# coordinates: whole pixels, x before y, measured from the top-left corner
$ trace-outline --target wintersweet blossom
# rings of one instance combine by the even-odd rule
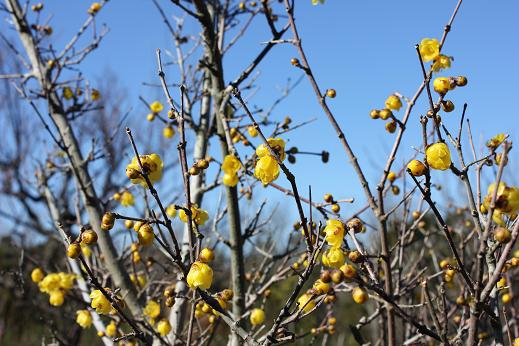
[[[431,145],[427,147],[426,152],[426,160],[429,166],[434,169],[441,170],[445,170],[449,168],[451,164],[451,158],[450,151],[447,145],[443,142],[439,142]]]
[[[199,288],[205,290],[209,289],[211,287],[213,278],[213,271],[210,266],[203,262],[195,261],[191,266],[187,276],[186,280],[188,284],[192,289]]]

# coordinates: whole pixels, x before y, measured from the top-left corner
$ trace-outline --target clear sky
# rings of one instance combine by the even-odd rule
[[[433,1],[400,0],[390,1],[363,1],[327,0],[324,5],[312,6],[310,0],[297,0],[296,18],[311,65],[322,88],[336,88],[338,97],[329,103],[360,161],[373,188],[395,137],[384,130],[384,122],[369,119],[368,112],[373,108],[382,108],[386,97],[396,90],[411,98],[423,79],[414,47],[423,37],[435,37],[439,39],[457,1],[453,0]],[[451,96],[458,109],[442,118],[456,131],[463,102],[469,103],[467,116],[471,119],[476,144],[479,148],[486,139],[499,132],[508,132],[517,143],[517,106],[519,71],[517,65],[517,38],[519,34],[516,17],[519,12],[519,2],[515,0],[490,1],[472,0],[463,3],[442,52],[455,58],[451,68],[441,75],[467,75],[469,82],[467,87],[455,89]],[[137,99],[139,94],[151,99],[162,94],[157,90],[144,86],[141,82],[157,82],[155,48],[173,49],[171,38],[151,0],[111,0],[97,17],[98,26],[106,21],[110,31],[100,48],[85,61],[82,68],[88,79],[102,78],[106,70],[112,70],[126,90],[129,103],[135,105],[132,117],[145,117],[146,111]],[[300,150],[331,151],[330,163],[324,166],[316,157],[300,157],[293,170],[303,191],[312,183],[316,197],[332,190],[337,198],[355,197],[360,201],[363,197],[360,186],[332,128],[319,107],[306,78],[275,111],[274,116],[279,120],[289,115],[297,122],[317,117],[318,121],[291,133],[289,146],[296,145]],[[279,88],[285,85],[288,77],[296,79],[302,72],[291,66],[288,60],[297,54],[293,46],[286,44],[275,47],[272,54],[260,66],[259,88],[250,103],[259,107],[268,107],[280,95]],[[53,13],[52,24],[58,46],[74,34],[86,18],[90,1],[67,1],[47,0],[45,14]],[[234,79],[263,46],[259,43],[270,39],[270,32],[262,17],[258,17],[250,32],[225,60],[226,82]],[[396,158],[398,165],[409,158],[413,146],[420,146],[418,115],[426,111],[426,96],[424,92],[410,120],[401,155]],[[161,0],[168,15],[181,15],[180,11],[168,1]],[[186,30],[196,34],[198,25],[187,19]],[[167,73],[170,81],[179,75],[171,68]],[[284,177],[278,181],[288,187]],[[511,167],[518,167],[517,163],[511,162]],[[278,13],[284,8],[278,5]],[[281,18],[278,27],[286,19]]]

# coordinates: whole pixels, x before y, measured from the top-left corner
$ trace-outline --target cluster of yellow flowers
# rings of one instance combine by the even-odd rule
[[[139,273],[136,275],[134,274],[130,274],[130,278],[131,282],[135,285],[140,289],[143,289],[147,282],[146,278],[143,274]],[[134,245],[133,243],[132,245]]]
[[[265,185],[267,185],[278,178],[280,172],[280,168],[278,163],[276,159],[270,152],[268,148],[265,144],[262,144],[256,148],[256,154],[259,158],[257,162],[256,162],[254,174],[256,178],[260,180]],[[278,138],[269,138],[267,141],[269,145],[280,160],[280,161],[284,161],[286,156],[285,149],[285,143],[282,139]]]
[[[191,212],[192,222],[197,225],[199,226],[203,226],[208,219],[209,216],[207,211],[200,208],[195,204],[191,205]],[[182,222],[186,223],[188,222],[188,218],[186,213],[184,209],[180,209],[179,214],[179,218]]]
[[[451,67],[451,62],[452,58],[448,56],[440,54],[440,44],[437,39],[424,38],[419,45],[419,49],[421,57],[424,62],[433,61],[432,68],[433,72],[438,72],[444,69]]]
[[[202,301],[200,301],[195,308],[195,317],[199,319],[207,317],[207,321],[211,324],[215,323],[219,316],[219,312],[213,308],[208,304]],[[231,289],[225,289],[212,297],[217,301],[220,308],[224,310],[227,309],[228,302],[232,299],[234,294]]]
[[[504,217],[506,216],[511,220],[515,220],[519,211],[519,187],[515,186],[507,186],[505,182],[500,182],[497,188],[495,204],[495,209],[493,215],[493,219],[498,225],[502,226],[506,225]],[[484,198],[481,208],[481,212],[487,213],[490,208],[490,205],[492,201],[492,197],[496,189],[496,184],[492,183],[487,190],[487,194]]]
[[[134,206],[135,204],[135,202],[134,197],[132,193],[128,191],[124,191],[122,194],[118,193],[116,193],[113,195],[113,199],[120,202],[120,204],[124,207]]]
[[[332,284],[339,284],[345,280],[349,281],[357,276],[357,269],[351,264],[345,263],[347,258],[354,263],[359,263],[363,261],[361,254],[357,251],[346,251],[341,248],[345,234],[346,228],[352,230],[356,233],[362,232],[365,229],[363,224],[358,218],[354,218],[348,221],[346,225],[341,221],[336,219],[328,219],[323,232],[325,236],[325,240],[330,247],[322,255],[322,265],[333,269],[332,271],[324,270],[321,274],[319,279],[315,281],[311,289],[299,297],[298,302],[299,309],[306,313],[310,313],[317,305],[315,298],[325,294],[323,301],[327,304],[333,303],[336,299]],[[356,303],[361,304],[367,301],[368,296],[364,289],[360,287],[355,287],[352,292],[352,298]],[[295,262],[291,267],[295,270],[299,269],[299,263]],[[303,265],[308,266],[305,255]]]
[[[153,101],[149,106],[149,107],[151,111],[152,112],[147,115],[147,120],[151,122],[152,121],[153,121],[158,114],[164,109],[164,107],[162,103],[158,101]]]
[[[40,292],[49,294],[49,303],[54,306],[61,306],[64,302],[64,298],[67,293],[73,286],[77,275],[63,272],[45,274],[41,268],[35,268],[31,273],[31,280],[39,285]]]
[[[81,326],[84,329],[89,328],[92,324],[92,316],[89,310],[79,310],[77,311],[76,312],[76,320],[77,324]]]
[[[153,101],[149,106],[151,113],[150,112],[147,116],[147,121],[151,122],[155,119],[164,108],[164,107],[162,103],[158,101]],[[163,136],[167,139],[171,139],[175,134],[176,133],[174,128],[171,123],[167,123],[167,124],[163,129]],[[174,116],[174,115],[173,111],[169,111],[168,114],[168,118],[173,120]]]
[[[395,94],[388,96],[385,102],[385,108],[380,110],[376,109],[371,110],[370,115],[371,119],[376,119],[389,120],[385,125],[386,130],[390,133],[394,133],[396,131],[397,125],[396,119],[392,111],[399,111],[402,106],[402,102],[399,96]]]
[[[139,184],[144,187],[148,187],[145,179],[143,176],[143,172],[147,175],[152,184],[158,181],[162,178],[163,166],[163,162],[161,158],[158,154],[153,153],[148,155],[140,155],[140,159],[144,172],[141,171],[137,157],[133,158],[130,164],[127,165],[126,170],[126,174],[133,184]]]
[[[232,155],[226,155],[221,166],[222,170],[224,171],[223,182],[226,186],[233,187],[237,185],[239,179],[237,173],[242,166],[241,163],[236,156]]]

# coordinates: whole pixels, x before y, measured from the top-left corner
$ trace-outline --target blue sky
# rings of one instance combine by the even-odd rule
[[[384,131],[384,122],[369,119],[368,113],[373,108],[381,108],[387,96],[396,90],[411,98],[423,78],[414,47],[423,37],[440,37],[456,3],[452,0],[430,2],[413,0],[369,1],[327,0],[325,5],[312,6],[310,0],[297,0],[296,19],[310,63],[322,89],[336,88],[338,97],[329,103],[360,161],[373,190],[395,136]],[[452,68],[441,75],[467,75],[469,82],[467,87],[456,89],[450,96],[458,110],[443,117],[448,126],[456,132],[462,105],[467,102],[476,146],[480,147],[486,139],[498,132],[508,132],[517,143],[517,106],[519,71],[516,63],[518,50],[516,43],[519,32],[515,18],[519,10],[519,2],[514,0],[492,1],[475,0],[463,2],[443,52],[454,57]],[[106,22],[111,31],[98,50],[88,58],[81,68],[90,80],[101,79],[107,70],[113,71],[127,92],[128,103],[135,106],[132,117],[144,117],[146,113],[137,98],[139,94],[151,99],[162,96],[160,91],[143,86],[141,82],[157,82],[155,48],[173,49],[171,38],[152,2],[147,0],[111,0],[97,18],[98,25]],[[354,210],[361,206],[362,190],[333,130],[319,107],[306,78],[273,113],[278,120],[290,115],[296,123],[316,117],[316,122],[290,134],[290,144],[307,151],[327,149],[331,154],[330,164],[324,165],[314,156],[298,156],[298,163],[292,167],[301,190],[306,191],[309,184],[313,186],[314,195],[319,197],[331,191],[338,198],[355,197],[359,202],[348,210]],[[302,73],[288,62],[297,53],[292,45],[278,45],[260,67],[259,88],[250,104],[267,108],[279,95],[279,88],[283,87],[289,77],[294,80]],[[88,1],[65,1],[47,0],[45,14],[53,13],[52,24],[57,48],[75,33],[87,16]],[[233,80],[263,46],[259,43],[270,39],[270,32],[263,19],[259,16],[251,30],[225,59],[226,82]],[[413,112],[397,163],[398,167],[413,154],[412,146],[420,146],[419,115],[427,110],[425,92]],[[161,1],[167,14],[181,16],[180,11],[168,1]],[[196,33],[199,25],[186,19],[186,31]],[[172,67],[166,71],[170,82],[179,76]],[[445,184],[445,176],[436,175],[437,180]],[[288,186],[284,177],[279,182]],[[273,191],[277,199],[283,197]],[[278,27],[285,21],[281,17]],[[512,160],[511,167],[518,167]],[[278,12],[284,8],[277,6]]]

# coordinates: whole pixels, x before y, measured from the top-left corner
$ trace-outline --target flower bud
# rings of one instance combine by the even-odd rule
[[[214,252],[212,249],[207,248],[203,248],[200,252],[199,257],[199,259],[201,262],[208,263],[214,260],[215,257]]]
[[[327,89],[326,94],[327,96],[331,98],[335,98],[336,96],[336,90],[334,89]]]
[[[72,243],[67,247],[66,256],[70,258],[75,259],[79,257],[81,253],[81,246],[77,243]]]
[[[358,218],[353,218],[347,222],[347,226],[349,230],[353,230],[356,234],[357,233],[361,232],[363,228],[363,224],[361,220]]]
[[[420,176],[424,175],[427,171],[427,167],[420,161],[415,159],[415,160],[410,161],[407,166],[407,168],[411,173],[414,176]]]
[[[93,230],[85,230],[81,235],[81,241],[82,243],[87,245],[91,245],[96,243],[98,238],[97,233]]]

